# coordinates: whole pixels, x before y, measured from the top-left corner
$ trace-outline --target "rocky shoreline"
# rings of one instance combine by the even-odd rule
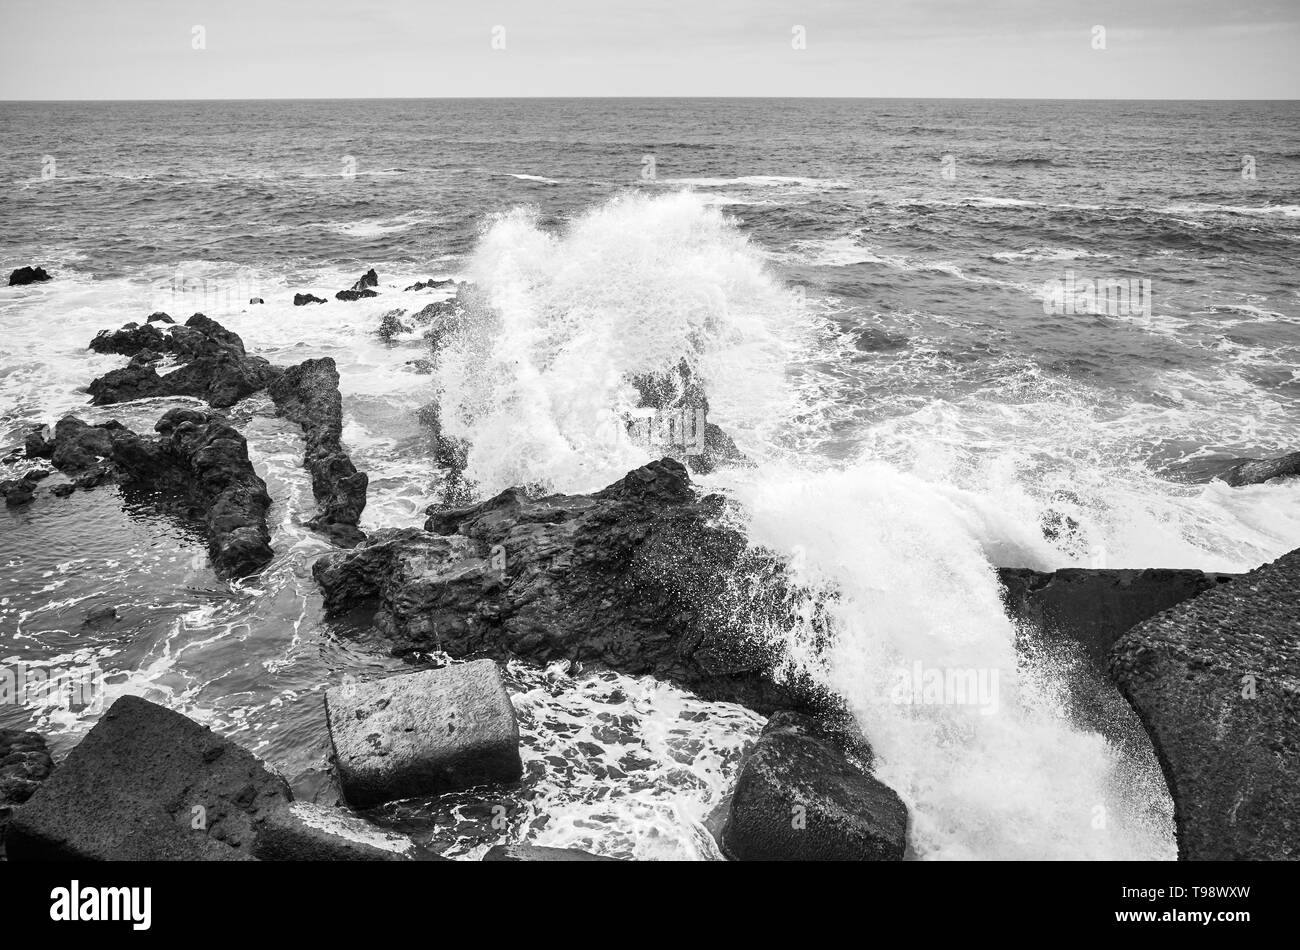
[[[204,529],[214,569],[223,579],[253,576],[274,557],[266,515],[273,501],[249,459],[245,437],[218,411],[265,391],[279,416],[299,425],[318,512],[307,524],[336,545],[311,566],[329,616],[366,616],[379,650],[409,660],[414,671],[326,689],[323,713],[332,749],[332,775],[345,808],[295,801],[287,783],[252,753],[181,715],[135,696],[120,697],[57,767],[35,733],[0,732],[0,846],[11,860],[445,860],[439,855],[367,819],[365,811],[394,801],[510,785],[522,775],[517,717],[499,664],[518,659],[537,667],[600,668],[672,682],[708,700],[738,703],[771,719],[740,764],[734,792],[711,824],[720,852],[731,860],[902,860],[911,816],[902,798],[873,774],[873,750],[837,697],[792,661],[782,644],[797,621],[812,629],[816,649],[834,638],[823,597],[795,584],[783,555],[755,546],[729,523],[731,500],[699,491],[690,474],[748,462],[718,426],[699,430],[706,451],[651,461],[595,493],[539,495],[520,486],[468,505],[465,486],[429,507],[423,526],[362,532],[368,480],[345,451],[339,372],[329,357],[280,368],[247,353],[240,337],[199,313],[182,324],[155,313],[146,322],[99,334],[90,349],[131,358],[88,386],[95,406],[177,395],[202,400],[211,410],[170,409],[149,438],[114,421],[92,426],[71,415],[26,439],[25,456],[64,475],[51,496],[113,483]],[[1136,713],[1151,740],[1173,798],[1180,859],[1300,859],[1300,611],[1300,552],[1294,552],[1241,577],[1186,570],[998,570],[1008,613],[1035,636],[1076,653]],[[432,361],[463,313],[453,300],[430,305],[412,317],[390,310],[377,332],[386,340],[424,327]],[[707,396],[685,371],[633,381],[647,406],[663,412],[707,412]],[[1238,461],[1221,476],[1231,486],[1296,475],[1300,455]],[[502,844],[483,857],[490,861],[609,860],[582,851]],[[40,466],[0,486],[10,505],[31,504],[48,471]],[[337,300],[377,295],[373,269]],[[463,447],[447,444],[438,456],[453,471],[464,464]],[[180,365],[163,375],[155,367],[165,358]]]

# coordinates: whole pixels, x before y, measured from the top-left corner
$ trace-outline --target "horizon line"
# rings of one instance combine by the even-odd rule
[[[1186,103],[1215,102],[1288,103],[1300,102],[1300,98],[1242,98],[1224,97],[1202,98],[1146,97],[1137,96],[1104,98],[1088,97],[1066,97],[914,96],[756,95],[688,95],[666,96],[634,95],[621,96],[607,95],[557,95],[553,96],[519,95],[513,96],[475,95],[471,96],[294,96],[167,98],[160,97],[138,98],[54,98],[0,99],[0,104],[85,103],[188,103],[211,102],[375,102],[398,101],[466,101],[633,100],[814,100],[865,101],[1065,102],[1153,102]]]

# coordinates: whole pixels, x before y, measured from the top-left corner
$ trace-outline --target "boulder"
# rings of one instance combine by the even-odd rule
[[[170,317],[167,313],[159,311],[148,316],[146,323],[159,322],[167,324],[175,324],[174,319]]]
[[[543,666],[564,659],[673,681],[706,698],[735,701],[761,711],[826,701],[826,693],[803,676],[774,676],[785,658],[783,637],[799,623],[810,623],[816,637],[827,634],[822,606],[788,579],[782,558],[749,544],[742,534],[720,523],[728,504],[720,494],[697,498],[685,467],[665,458],[638,469],[593,495],[530,497],[524,489],[510,489],[481,504],[450,510],[431,509],[425,527],[377,531],[361,547],[321,557],[312,569],[332,616],[362,605],[376,607],[376,626],[397,656],[441,648],[454,656],[524,657]]]
[[[264,300],[259,297],[250,298],[249,305],[259,305],[264,304]]]
[[[9,286],[21,286],[51,280],[51,276],[41,267],[24,266],[11,272],[9,279]]]
[[[482,860],[489,862],[583,862],[620,861],[616,858],[601,856],[577,849],[549,847],[520,844],[495,845],[485,853]]]
[[[1066,640],[1078,643],[1098,671],[1106,669],[1112,646],[1126,630],[1168,608],[1231,580],[1235,575],[1180,569],[1094,569],[1072,568],[1046,572],[1017,568],[998,569],[1009,614],[1015,619],[1036,626],[1048,641]]]
[[[491,659],[330,688],[326,693],[327,720],[342,790],[351,806],[364,808],[403,798],[432,794],[487,783],[517,781],[522,775],[517,717],[496,665]]]
[[[284,806],[293,798],[286,784],[249,752],[178,713],[138,697],[127,695],[117,700],[27,803],[15,810],[6,842],[11,860],[250,860],[258,829],[273,810]]]
[[[1283,478],[1300,477],[1300,451],[1273,458],[1261,460],[1246,459],[1237,461],[1219,477],[1233,487],[1263,483],[1275,478]]]
[[[351,302],[356,300],[378,296],[377,291],[367,288],[343,290],[336,293],[335,298],[341,301]]]
[[[0,496],[4,496],[6,507],[17,507],[33,501],[36,485],[50,473],[37,470],[26,472],[21,478],[0,481]]]
[[[377,287],[379,282],[377,273],[372,267],[356,281],[352,286],[352,291],[362,291],[369,288]]]
[[[1221,584],[1130,629],[1114,644],[1110,673],[1148,731],[1173,798],[1179,857],[1185,860],[1300,860],[1300,549],[1226,584]]]
[[[294,306],[303,306],[309,304],[323,304],[327,302],[325,299],[317,297],[312,294],[295,293],[293,302]]]
[[[357,526],[366,504],[368,476],[356,469],[342,445],[342,402],[336,365],[331,357],[306,361],[281,373],[270,385],[269,391],[279,414],[299,425],[304,432],[305,444],[304,465],[312,476],[313,493],[320,512],[309,521],[309,526],[327,535],[343,546],[353,546],[365,538]]]
[[[393,342],[394,338],[403,334],[408,334],[414,331],[415,327],[401,319],[406,312],[401,309],[395,309],[383,314],[377,334],[381,340],[387,343]]]
[[[155,428],[161,435],[156,439],[143,438],[115,421],[93,427],[74,417],[66,417],[55,426],[54,437],[35,448],[80,487],[89,488],[107,481],[119,481],[127,492],[138,492],[146,500],[187,519],[202,523],[207,531],[209,555],[218,574],[224,577],[244,576],[260,570],[272,558],[266,516],[271,503],[265,484],[252,467],[244,437],[220,416],[189,409],[174,409],[162,416]]]
[[[406,836],[381,830],[345,810],[306,802],[295,801],[268,814],[257,835],[253,850],[254,857],[264,861],[394,861],[407,860],[414,856],[414,843]]]
[[[6,729],[0,729],[0,861],[5,858],[5,839],[8,826],[14,808],[26,802],[49,776],[54,767],[43,737],[34,732]]]
[[[907,809],[895,792],[869,774],[866,763],[820,729],[812,718],[782,711],[772,718],[742,764],[720,844],[725,854],[733,860],[806,860],[831,861],[858,860],[901,860],[906,847]]]

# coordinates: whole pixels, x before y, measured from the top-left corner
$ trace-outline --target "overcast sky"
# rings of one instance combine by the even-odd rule
[[[0,99],[532,96],[862,96],[1090,98],[1300,98],[1300,0],[704,0],[60,0],[4,0],[5,24],[0,40]],[[794,27],[803,27],[807,48],[793,49]],[[1094,27],[1105,27],[1105,49],[1095,49]],[[205,48],[195,49],[197,26]]]

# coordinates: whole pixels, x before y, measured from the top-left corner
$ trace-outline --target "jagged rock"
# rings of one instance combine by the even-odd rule
[[[325,299],[317,297],[312,294],[295,293],[293,302],[294,306],[301,306],[309,304],[323,304],[327,302]]]
[[[220,416],[189,409],[174,409],[164,415],[155,427],[161,438],[145,439],[115,421],[93,427],[74,417],[65,417],[56,426],[53,439],[37,448],[51,458],[55,467],[74,480],[79,487],[91,487],[109,480],[121,481],[125,488],[142,491],[154,502],[182,516],[205,524],[209,553],[217,573],[225,577],[249,575],[261,569],[272,558],[266,516],[271,503],[263,480],[257,476],[249,459],[245,438]]]
[[[697,474],[707,474],[723,464],[752,465],[751,461],[741,453],[729,435],[716,424],[707,422],[708,402],[703,385],[686,361],[682,360],[674,371],[654,374],[640,374],[629,379],[640,395],[640,407],[656,409],[656,419],[648,423],[627,422],[627,432],[636,439],[645,441],[650,448],[679,459]]]
[[[493,846],[485,853],[482,860],[489,862],[549,862],[553,861],[566,862],[616,861],[620,859],[593,854],[579,849],[562,848],[515,844]]]
[[[377,292],[367,287],[359,289],[352,289],[340,291],[335,294],[335,298],[341,301],[351,302],[360,299],[379,296]]]
[[[1093,569],[1073,568],[1044,573],[1028,569],[1002,568],[998,570],[1008,611],[1015,619],[1035,625],[1049,640],[1064,639],[1078,643],[1099,671],[1105,669],[1113,645],[1126,630],[1168,608],[1233,579],[1234,575],[1179,569]]]
[[[320,512],[308,522],[312,528],[328,535],[338,543],[351,547],[365,538],[357,526],[366,504],[368,476],[356,469],[342,445],[342,405],[338,374],[333,358],[311,359],[282,372],[270,385],[269,391],[279,414],[301,425],[305,439],[304,465],[312,475],[312,489]]]
[[[294,800],[284,808],[271,812],[257,834],[253,852],[257,859],[267,861],[398,861],[411,859],[415,853],[414,843],[406,836],[384,831],[342,809]]]
[[[522,774],[517,717],[496,665],[491,659],[332,688],[326,691],[326,713],[341,786],[349,804],[362,808],[417,795],[427,795],[485,783],[517,781]]]
[[[28,802],[15,810],[6,842],[11,860],[250,860],[257,830],[271,812],[293,799],[287,785],[249,752],[178,713],[135,696],[124,696],[116,701]]]
[[[415,327],[401,319],[406,312],[401,309],[395,309],[383,314],[377,334],[384,342],[391,343],[395,337],[413,332]]]
[[[449,299],[430,303],[409,318],[410,322],[417,327],[427,327],[423,337],[431,349],[437,352],[451,335],[459,331],[464,325],[466,317],[466,309],[458,296]]]
[[[797,611],[811,611],[813,629],[826,634],[821,608],[788,581],[782,560],[750,545],[740,533],[717,523],[727,503],[720,494],[697,499],[684,466],[665,458],[642,467],[597,494],[529,498],[522,489],[510,489],[481,504],[462,509],[432,510],[425,528],[377,531],[364,546],[320,558],[312,569],[331,615],[365,603],[377,606],[375,622],[397,655],[438,648],[455,655],[521,656],[544,665],[561,659],[605,666],[632,675],[651,674],[686,686],[705,698],[736,701],[762,711],[822,701],[825,695],[801,676],[775,681],[772,671],[785,659],[780,637],[795,625]]]
[[[26,473],[21,478],[0,481],[0,496],[4,496],[6,507],[16,507],[33,501],[36,485],[50,473],[34,470]]]
[[[51,280],[51,276],[41,267],[24,266],[11,272],[9,279],[9,286],[21,286]]]
[[[403,292],[417,291],[425,289],[436,289],[448,286],[454,284],[454,280],[450,279],[435,280],[430,278],[423,281],[418,281],[414,284],[405,288]]]
[[[1263,483],[1275,478],[1285,478],[1300,477],[1300,451],[1279,457],[1261,460],[1240,460],[1227,469],[1220,477],[1231,486],[1237,487]]]
[[[379,282],[377,273],[372,267],[354,283],[351,289],[354,291],[362,291],[368,288],[372,288],[377,287]]]
[[[1186,601],[1127,631],[1113,647],[1110,673],[1148,731],[1172,795],[1180,859],[1189,860],[1300,860],[1300,608],[1300,549]]]
[[[0,861],[5,858],[5,837],[13,809],[27,801],[50,775],[54,767],[43,737],[35,732],[6,729],[0,729]]]
[[[131,324],[117,331],[104,331],[91,342],[91,348],[99,352],[134,353],[131,363],[94,380],[88,388],[94,405],[114,404],[145,398],[187,396],[203,399],[216,408],[225,408],[266,387],[281,371],[261,357],[247,356],[241,337],[202,314],[195,314],[182,326],[175,326],[164,332],[149,324],[142,326]],[[184,365],[162,377],[149,364],[158,352],[173,353]]]
[[[159,311],[152,314],[147,318],[147,322],[161,322],[167,324],[175,324],[174,319],[170,317],[167,313]]]
[[[871,775],[865,762],[822,732],[812,718],[780,711],[769,722],[743,762],[720,843],[725,855],[734,860],[901,860],[906,847],[907,809],[896,793]]]

